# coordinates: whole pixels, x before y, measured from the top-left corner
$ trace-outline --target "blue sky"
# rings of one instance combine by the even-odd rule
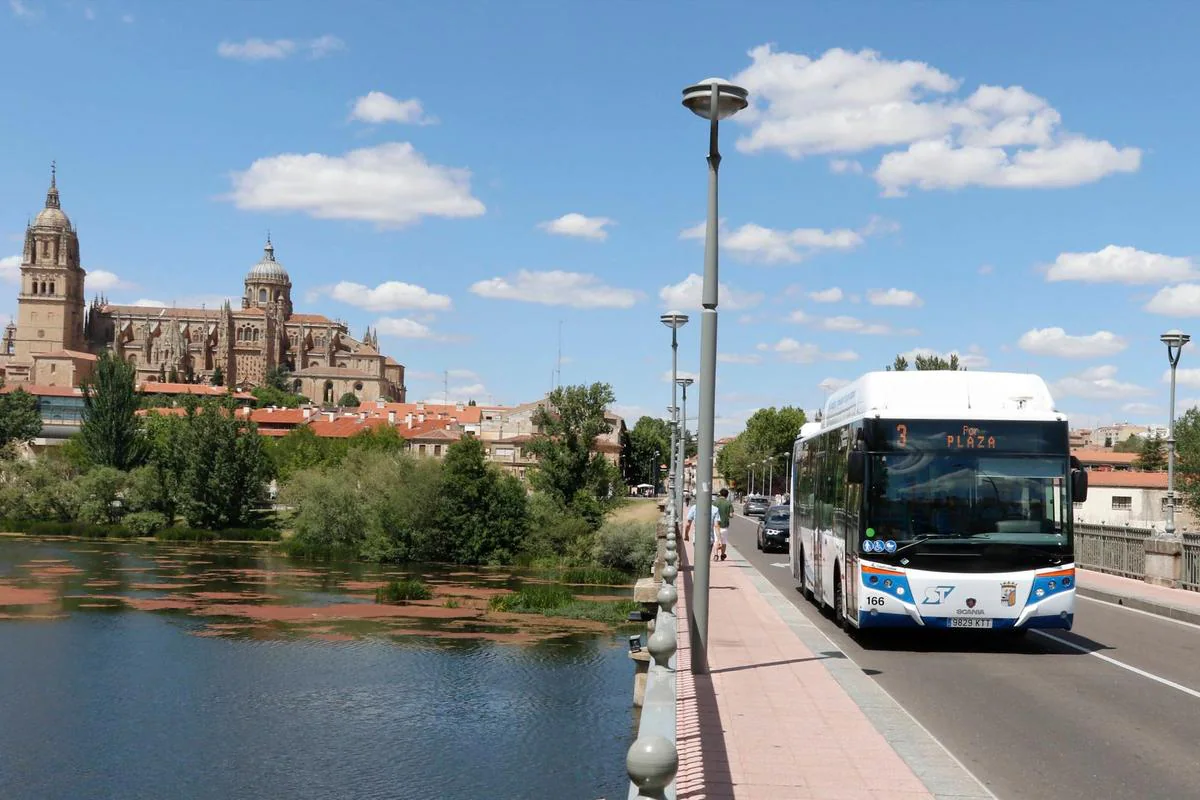
[[[679,105],[683,86],[717,74],[750,88],[752,108],[722,126],[722,248],[718,433],[732,433],[757,406],[819,406],[826,389],[911,351],[959,352],[973,368],[1038,372],[1077,421],[1165,421],[1165,354],[1157,335],[1200,316],[1194,205],[1197,55],[1192,40],[1200,9],[1188,3],[1158,3],[1131,16],[1117,4],[782,3],[347,3],[4,0],[0,12],[0,148],[4,164],[0,193],[0,314],[15,310],[14,260],[25,220],[42,205],[50,160],[57,160],[64,208],[79,229],[90,294],[101,288],[115,302],[213,303],[236,295],[268,232],[292,277],[297,308],[379,328],[382,348],[408,366],[411,399],[455,396],[502,404],[531,400],[550,388],[562,322],[562,382],[611,381],[625,415],[666,414],[670,336],[657,317],[670,306],[698,315],[702,242],[692,236],[705,217],[706,125]],[[1180,398],[1200,397],[1200,355],[1184,354]],[[698,369],[699,324],[682,329],[680,368]]]

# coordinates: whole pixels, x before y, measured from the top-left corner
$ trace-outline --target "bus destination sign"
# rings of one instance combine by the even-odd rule
[[[878,420],[870,449],[884,451],[956,451],[973,450],[1036,453],[1065,452],[1067,447],[1065,423],[1059,422],[986,421],[982,423],[960,420],[939,421],[935,420],[894,420]]]

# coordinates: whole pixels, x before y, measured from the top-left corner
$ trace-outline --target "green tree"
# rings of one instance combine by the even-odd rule
[[[572,507],[596,526],[600,525],[606,509],[624,495],[619,468],[596,449],[597,438],[612,431],[605,414],[605,408],[616,400],[610,384],[594,383],[589,385],[566,386],[555,389],[547,398],[547,404],[536,411],[533,420],[540,430],[525,448],[539,463],[529,478],[535,488],[549,495],[562,505]]]
[[[893,364],[887,367],[886,366],[887,371],[905,371],[909,368],[909,363],[906,357],[902,355],[897,355],[894,360]]]
[[[1200,408],[1194,407],[1185,412],[1175,423],[1177,488],[1184,503],[1195,513],[1200,513]]]
[[[359,398],[352,392],[347,392],[342,395],[338,402],[339,406],[347,408],[357,408],[360,404]]]
[[[223,371],[220,365],[217,365],[214,369],[210,377],[210,384],[214,386],[224,386],[224,376]]]
[[[450,446],[443,464],[441,492],[436,514],[436,525],[453,561],[467,564],[508,563],[521,548],[528,530],[528,511],[525,491],[518,480],[487,463],[483,443],[473,437],[465,437]]]
[[[79,494],[77,516],[82,521],[95,524],[116,524],[127,511],[121,500],[129,483],[129,474],[108,466],[99,466],[80,476],[76,481],[76,489]]]
[[[186,417],[186,444],[188,456],[181,488],[183,513],[189,524],[195,527],[215,530],[251,525],[255,520],[257,507],[261,504],[266,483],[271,477],[271,465],[255,425],[235,414],[232,405],[222,405],[210,401],[203,406],[201,411]]]
[[[268,370],[264,378],[263,385],[281,392],[290,392],[291,374],[287,367],[283,365],[279,365]]]
[[[1111,444],[1110,445],[1115,453],[1142,453],[1145,440],[1141,437],[1131,435],[1124,439]]]
[[[1167,468],[1167,457],[1164,440],[1160,436],[1137,437],[1140,441],[1140,448],[1138,457],[1133,464],[1136,468],[1145,471],[1161,471]]]
[[[106,350],[101,353],[95,367],[94,379],[83,385],[84,402],[83,419],[79,435],[81,445],[90,463],[97,466],[109,466],[125,472],[143,463],[148,450],[142,426],[136,413],[140,406],[140,400],[135,387],[135,371],[133,367]]]
[[[0,451],[13,443],[24,443],[37,437],[42,432],[42,422],[38,407],[37,398],[17,387],[12,392],[0,393]],[[0,379],[0,389],[4,382]]]
[[[670,462],[670,426],[666,420],[643,415],[629,431],[630,452],[627,462],[629,473],[627,477],[628,482],[632,484],[646,483],[656,485],[661,481],[662,475],[658,465]]]
[[[952,353],[947,358],[934,354],[925,355],[919,354],[915,356],[914,363],[915,369],[921,371],[935,370],[952,371],[957,371],[965,369],[960,363],[959,355]],[[897,355],[892,365],[887,367],[887,371],[905,371],[908,367],[908,361],[903,355]]]

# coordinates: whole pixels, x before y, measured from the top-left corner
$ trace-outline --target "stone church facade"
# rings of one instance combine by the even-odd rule
[[[262,257],[247,273],[239,307],[228,301],[215,309],[116,305],[99,296],[85,307],[85,271],[81,268],[77,233],[61,207],[54,174],[43,209],[27,227],[21,265],[17,315],[0,340],[0,370],[9,384],[77,385],[85,379],[96,354],[107,348],[135,367],[139,382],[151,382],[175,375],[181,381],[207,382],[219,367],[226,386],[248,388],[261,384],[270,371],[281,366],[291,372],[291,389],[317,403],[334,404],[345,394],[354,393],[362,401],[405,401],[404,366],[379,352],[377,334],[369,329],[360,340],[352,337],[345,323],[317,314],[296,313],[293,309],[291,280],[268,238]]]

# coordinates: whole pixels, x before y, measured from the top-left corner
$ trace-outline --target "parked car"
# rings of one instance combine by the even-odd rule
[[[753,495],[746,498],[743,508],[743,514],[746,516],[763,516],[767,511],[770,505],[769,499],[763,496]]]
[[[756,539],[756,547],[762,551],[773,550],[788,551],[790,539],[790,520],[791,514],[790,507],[785,505],[772,505],[767,510],[758,524]]]

